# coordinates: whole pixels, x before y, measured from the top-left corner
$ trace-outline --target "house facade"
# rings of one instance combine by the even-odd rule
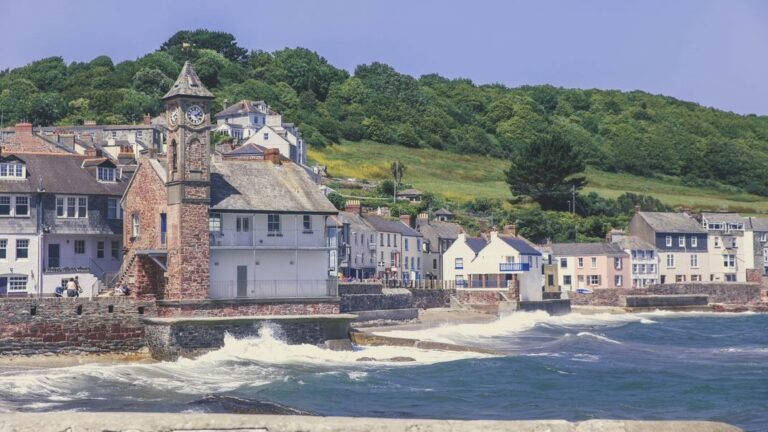
[[[97,293],[118,270],[122,259],[122,225],[119,201],[128,179],[107,159],[93,153],[87,156],[65,153],[0,153],[0,295],[50,295],[68,279],[76,277],[87,295]]]
[[[612,231],[609,235],[609,241],[618,245],[630,256],[631,278],[631,288],[644,288],[659,283],[659,257],[658,252],[653,245],[635,236],[630,236],[622,231]]]
[[[263,101],[242,100],[224,109],[215,115],[216,123],[215,131],[226,134],[238,140],[244,140],[244,144],[254,144],[269,148],[277,148],[281,155],[301,165],[306,165],[307,159],[307,149],[299,130],[293,123],[283,123],[281,114],[273,110]]]
[[[359,200],[348,200],[345,211],[339,212],[338,218],[341,225],[339,240],[339,270],[343,277],[357,279],[370,279],[376,277],[378,261],[381,255],[377,255],[378,233],[361,215],[361,206]]]
[[[150,154],[143,158],[122,200],[125,217],[125,239],[127,250],[119,281],[129,286],[136,297],[175,301],[215,299],[335,299],[337,295],[335,281],[331,276],[331,245],[326,237],[328,218],[336,215],[337,211],[308,176],[304,169],[270,148],[261,155],[235,153],[210,155],[208,138],[210,101],[214,97],[202,84],[188,61],[174,85],[164,98],[169,127],[168,152],[163,158]],[[310,313],[312,308],[297,309],[295,313]]]
[[[708,252],[708,232],[702,227],[700,223],[685,213],[659,212],[644,212],[640,211],[635,214],[630,222],[629,233],[654,246],[657,251],[659,262],[659,283],[701,282],[710,280],[710,262]]]
[[[759,269],[762,276],[768,276],[768,218],[762,218],[750,217],[748,222],[751,229],[753,245],[752,250],[753,254],[752,259],[752,268]]]
[[[493,230],[487,240],[479,237],[469,237],[464,233],[460,233],[455,242],[444,252],[443,280],[455,280],[456,287],[462,289],[475,289],[480,288],[506,290],[515,286],[519,287],[520,301],[535,301],[542,300],[543,282],[542,265],[543,267],[542,254],[525,239],[518,236],[500,234]]]
[[[717,282],[746,282],[747,269],[762,268],[762,265],[755,267],[754,258],[754,249],[753,232],[749,219],[734,213],[711,213],[705,212],[700,214],[702,227],[707,231],[708,243],[708,257],[710,276],[710,281]]]
[[[457,238],[462,229],[458,224],[437,219],[430,220],[428,213],[423,213],[418,215],[416,223],[416,230],[423,235],[422,250],[423,254],[422,267],[421,271],[425,279],[436,280],[440,279],[443,274],[443,256],[445,252],[453,243]]]
[[[630,257],[620,246],[613,243],[561,243],[550,245],[553,260],[558,267],[557,271],[560,278],[561,291],[575,291],[581,289],[621,288],[630,287]]]
[[[378,215],[363,212],[362,219],[376,231],[378,237],[376,241],[376,277],[388,281],[394,280],[406,283],[422,279],[421,267],[423,258],[421,250],[422,235],[411,227],[407,222],[390,220]]]

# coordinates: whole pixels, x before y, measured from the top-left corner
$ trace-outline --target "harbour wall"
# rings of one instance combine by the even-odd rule
[[[664,296],[687,295],[707,295],[709,304],[724,304],[755,305],[761,303],[761,285],[750,283],[681,283],[679,284],[665,284],[655,285],[642,289],[596,289],[590,294],[581,294],[574,292],[568,293],[573,305],[586,306],[605,306],[626,307],[626,296],[636,296],[659,295]]]

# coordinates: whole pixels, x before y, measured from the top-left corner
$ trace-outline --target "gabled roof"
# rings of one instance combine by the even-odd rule
[[[746,224],[747,220],[748,219],[736,213],[722,213],[706,212],[702,212],[701,215],[703,219],[710,223],[714,222],[715,223],[719,222],[726,223],[737,223]]]
[[[750,217],[750,223],[753,230],[754,231],[768,232],[768,218],[767,218]]]
[[[310,213],[337,214],[338,210],[332,205],[319,188],[302,168],[291,162],[285,162],[279,165],[267,160],[212,159],[211,164],[211,209],[216,210],[251,211],[281,213]]]
[[[523,255],[533,255],[540,256],[541,252],[539,251],[530,244],[527,241],[520,237],[502,235],[498,235],[498,238],[505,242],[516,250]]]
[[[430,222],[423,222],[418,224],[418,230],[424,237],[424,238],[430,242],[432,246],[437,246],[438,241],[441,239],[448,239],[453,240],[457,239],[459,234],[462,230],[461,226],[455,223],[450,222],[432,221]]]
[[[225,157],[230,156],[263,156],[267,150],[265,147],[258,145],[254,143],[248,143],[239,147],[238,147],[231,151],[224,154]]]
[[[638,212],[637,215],[645,220],[648,224],[655,232],[664,233],[706,233],[706,230],[694,219],[682,213],[666,212]]]
[[[398,221],[389,220],[376,215],[368,214],[363,214],[363,219],[377,231],[383,232],[398,233],[402,235],[417,237],[422,237],[422,234],[398,220]]]
[[[355,212],[341,211],[339,214],[339,218],[342,223],[346,223],[350,225],[350,230],[358,232],[369,231],[376,231],[359,213]]]
[[[649,243],[644,241],[638,237],[629,235],[613,242],[618,245],[625,250],[651,250],[656,248]]]
[[[436,216],[452,216],[455,214],[444,208],[441,208],[434,212],[435,217]]]
[[[186,61],[177,79],[171,88],[162,98],[165,99],[177,96],[188,96],[208,98],[214,98],[214,95],[205,87],[193,68],[190,62]]]
[[[484,238],[480,237],[466,237],[465,243],[471,248],[476,255],[489,243]]]
[[[423,194],[424,193],[419,190],[415,189],[406,189],[399,192],[398,191],[398,196],[418,196]]]
[[[100,157],[96,158],[92,158],[83,160],[82,167],[105,166],[115,167],[115,164],[111,162],[112,161],[105,157]]]
[[[579,256],[602,255],[613,256],[626,255],[622,248],[618,244],[612,243],[558,243],[550,245],[552,254],[556,256]]]
[[[87,158],[81,155],[67,154],[48,154],[18,153],[13,155],[25,163],[26,167],[27,178],[23,180],[0,180],[0,192],[35,193],[42,187],[47,193],[95,195],[106,195],[121,196],[128,182],[123,177],[114,182],[99,182],[95,176],[83,167],[83,163]]]
[[[214,117],[246,114],[254,112],[265,114],[267,113],[259,109],[259,106],[263,106],[266,107],[266,104],[263,100],[255,101],[244,99],[224,109],[216,114]]]

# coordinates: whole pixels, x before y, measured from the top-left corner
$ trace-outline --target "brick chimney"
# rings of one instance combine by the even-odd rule
[[[400,221],[406,225],[410,227],[412,227],[412,216],[408,214],[403,214],[399,216]]]
[[[273,148],[271,148],[266,150],[264,157],[264,159],[270,161],[274,164],[276,165],[280,165],[281,163],[281,158],[280,154],[279,149]]]
[[[84,126],[94,126],[96,125],[96,121],[94,120],[84,120]]]
[[[94,148],[88,148],[90,149],[86,149],[85,154],[86,157],[92,158],[96,158],[97,156],[97,150]]]
[[[349,212],[357,214],[361,214],[361,209],[362,209],[360,200],[347,200],[346,203],[345,210]]]
[[[143,120],[143,124],[146,125],[151,125],[151,115],[149,114],[145,114]]]
[[[505,225],[503,231],[504,234],[513,236],[517,236],[517,228],[516,224],[512,224],[508,225]]]
[[[32,134],[33,128],[31,123],[24,122],[22,123],[17,123],[15,126],[15,133],[18,134]]]

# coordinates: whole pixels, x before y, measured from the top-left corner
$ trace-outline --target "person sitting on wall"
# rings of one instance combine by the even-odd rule
[[[63,297],[63,296],[65,289],[61,286],[57,286],[54,291],[54,297]]]
[[[74,278],[70,278],[70,279],[67,283],[67,296],[70,297],[77,297],[79,294],[77,289],[77,285]]]

